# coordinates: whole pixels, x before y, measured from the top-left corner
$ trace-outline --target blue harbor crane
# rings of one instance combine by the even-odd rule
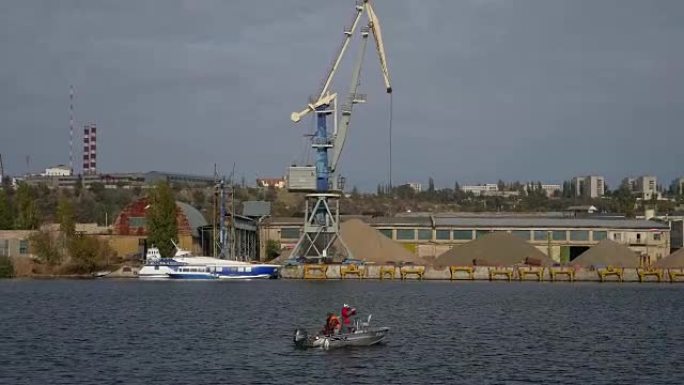
[[[316,121],[316,130],[311,140],[311,146],[315,153],[315,166],[291,166],[288,171],[288,190],[298,192],[306,192],[305,222],[303,232],[292,253],[293,258],[303,257],[320,259],[344,255],[349,258],[353,257],[339,235],[339,200],[343,187],[344,179],[337,174],[338,165],[347,134],[354,104],[365,102],[365,95],[357,93],[369,33],[373,35],[386,91],[391,94],[392,90],[379,20],[369,0],[356,1],[352,26],[344,30],[343,41],[325,77],[321,88],[303,110],[291,113],[291,120],[296,123],[309,113],[313,113]],[[354,68],[348,93],[339,109],[340,115],[338,123],[338,112],[337,93],[331,91],[332,82],[347,49],[357,29],[360,30],[361,41]],[[365,26],[358,28],[361,17],[365,13],[369,19]],[[332,249],[337,245],[342,249]],[[336,254],[330,256],[330,251]]]

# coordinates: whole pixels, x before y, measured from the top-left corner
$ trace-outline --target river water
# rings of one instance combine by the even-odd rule
[[[684,285],[646,284],[350,281],[308,282],[304,281],[203,282],[107,280],[0,280],[0,384],[322,384],[453,383],[468,384],[552,384],[684,384]],[[374,325],[391,327],[388,343],[376,347],[326,351],[293,349],[292,338],[294,327],[320,328],[329,309],[338,312],[343,302],[356,306],[362,317],[372,311]]]

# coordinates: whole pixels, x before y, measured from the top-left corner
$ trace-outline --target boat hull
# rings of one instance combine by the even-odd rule
[[[309,336],[307,332],[301,329],[295,330],[294,342],[296,347],[304,349],[311,348],[333,349],[347,347],[363,347],[372,346],[383,342],[386,338],[389,332],[389,328],[385,327],[379,327],[375,328],[369,328],[359,332],[343,334],[331,336],[321,336],[319,335]]]

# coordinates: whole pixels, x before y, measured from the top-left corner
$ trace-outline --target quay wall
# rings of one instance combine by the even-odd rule
[[[531,281],[567,281],[598,282],[602,281],[643,282],[684,282],[684,271],[680,269],[641,269],[629,268],[608,270],[604,268],[595,269],[577,268],[568,273],[569,268],[554,267],[548,268],[534,267],[491,267],[483,266],[461,267],[454,271],[449,267],[417,266],[367,265],[357,269],[362,274],[349,273],[350,268],[337,264],[328,265],[309,265],[283,266],[281,270],[281,278],[286,279],[369,279],[444,280],[520,280]],[[671,270],[675,276],[669,275]],[[467,271],[472,268],[472,273]]]

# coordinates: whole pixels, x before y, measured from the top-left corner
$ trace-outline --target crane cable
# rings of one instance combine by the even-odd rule
[[[389,131],[388,135],[389,147],[389,174],[388,187],[391,192],[392,186],[392,132],[393,110],[393,97],[391,92],[389,95],[389,115],[388,119],[389,121]]]

